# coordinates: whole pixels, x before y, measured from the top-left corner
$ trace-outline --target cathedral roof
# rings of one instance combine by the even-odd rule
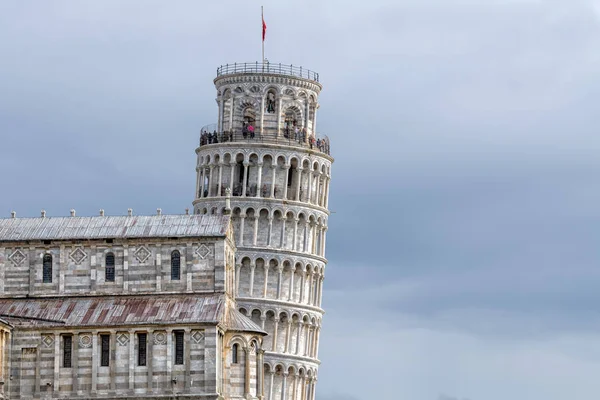
[[[0,219],[0,241],[47,240],[95,239],[118,238],[192,237],[225,237],[230,221],[230,217],[225,215],[155,215],[153,216],[105,216],[83,217],[56,217],[16,218]]]
[[[221,323],[224,328],[229,331],[257,332],[263,334],[268,334],[264,330],[250,319],[241,313],[233,307],[228,307],[227,313],[225,311],[224,317]]]
[[[0,299],[0,321],[16,326],[26,327],[45,326],[85,327],[166,324],[201,324],[220,325],[226,330],[265,333],[266,332],[232,306],[228,306],[224,294],[209,294],[203,295],[195,294],[191,295],[116,296],[57,298]]]
[[[201,295],[192,295],[114,296],[97,297],[0,299],[0,317],[16,326],[67,326],[72,327],[95,326],[143,325],[153,324],[200,323],[217,324],[222,320],[225,313],[225,298],[224,294]]]

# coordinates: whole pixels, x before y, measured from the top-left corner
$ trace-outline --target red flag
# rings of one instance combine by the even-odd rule
[[[267,28],[266,24],[264,20],[264,17],[262,20],[262,38],[263,42],[264,42],[266,34],[266,30]]]

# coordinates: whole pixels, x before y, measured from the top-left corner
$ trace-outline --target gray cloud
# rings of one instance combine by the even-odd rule
[[[318,71],[324,84],[318,127],[333,140],[334,163],[328,241],[328,266],[324,300],[326,312],[317,398],[331,400],[377,398],[437,399],[445,392],[475,400],[586,398],[600,389],[596,383],[600,356],[594,350],[600,330],[594,305],[598,303],[597,205],[600,198],[596,99],[600,94],[600,17],[596,1],[466,0],[378,0],[374,2],[310,1],[294,6],[274,1],[264,3],[268,27],[267,56],[271,61],[299,64]],[[259,7],[246,1],[212,5],[180,0],[175,7],[160,1],[41,2],[25,1],[0,3],[0,51],[0,177],[0,215],[8,216],[11,209],[32,217],[45,207],[50,215],[66,215],[71,207],[84,216],[105,208],[109,214],[123,214],[132,206],[138,213],[181,212],[191,204],[194,187],[194,152],[199,128],[217,119],[212,80],[219,63],[253,61],[260,56]]]

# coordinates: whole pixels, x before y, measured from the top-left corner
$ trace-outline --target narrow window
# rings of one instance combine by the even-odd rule
[[[183,365],[184,363],[184,332],[182,331],[176,331],[174,332],[175,336],[175,364],[178,365]]]
[[[146,366],[147,364],[147,334],[145,333],[138,333],[138,366]]]
[[[292,166],[289,170],[288,173],[287,186],[290,187],[292,186],[293,176],[294,176],[296,172],[296,168]]]
[[[243,164],[244,163],[240,161],[239,163],[238,161],[238,181],[240,184],[243,183],[244,179],[245,172],[245,168]]]
[[[105,265],[106,263],[105,272],[105,281],[108,282],[114,282],[115,280],[115,257],[113,253],[107,253],[105,259]]]
[[[180,255],[179,251],[176,250],[171,253],[171,279],[174,280],[180,280]]]
[[[105,366],[107,367],[109,366],[110,358],[110,335],[100,335],[101,341],[101,366]]]
[[[71,368],[72,364],[72,336],[70,335],[67,335],[63,336],[63,367],[66,368]]]
[[[45,254],[43,258],[43,283],[52,283],[52,256],[49,254]]]
[[[233,364],[237,364],[238,362],[238,349],[239,345],[238,344],[234,344],[232,347],[232,362]]]

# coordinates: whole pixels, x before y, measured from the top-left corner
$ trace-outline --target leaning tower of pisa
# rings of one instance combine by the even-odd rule
[[[297,66],[268,63],[226,64],[218,68],[214,82],[217,92],[218,113],[217,122],[202,128],[197,155],[197,181],[194,213],[214,213],[231,212],[237,248],[236,273],[236,297],[239,309],[269,333],[263,344],[264,358],[264,399],[314,400],[319,365],[318,348],[323,312],[321,306],[323,281],[326,263],[325,250],[328,215],[328,199],[332,159],[328,137],[318,134],[316,119],[319,94],[322,88],[317,73]]]

